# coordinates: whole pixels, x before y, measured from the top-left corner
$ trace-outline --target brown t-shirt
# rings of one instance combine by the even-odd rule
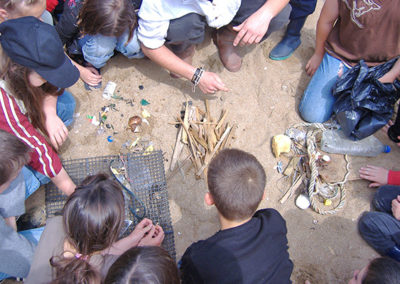
[[[339,17],[328,37],[325,48],[328,53],[352,66],[358,63],[359,60],[364,59],[368,66],[374,66],[385,62],[399,55],[400,53],[400,0],[337,0],[339,4]]]

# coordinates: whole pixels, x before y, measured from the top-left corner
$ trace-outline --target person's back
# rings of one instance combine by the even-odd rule
[[[210,205],[215,204],[218,210],[221,226],[221,230],[208,239],[192,244],[186,251],[182,258],[181,269],[183,283],[289,283],[293,265],[289,258],[286,234],[287,233],[285,221],[275,209],[265,209],[255,212],[263,196],[265,185],[265,172],[254,156],[239,150],[230,149],[221,151],[218,155],[210,164],[208,172],[208,185],[210,192],[205,196],[206,203]]]

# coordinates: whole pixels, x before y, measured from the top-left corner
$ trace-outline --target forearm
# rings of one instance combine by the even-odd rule
[[[316,40],[315,53],[322,55],[325,51],[325,43],[329,35],[333,28],[336,21],[339,16],[339,12],[338,7],[337,0],[327,0],[322,10],[319,18],[317,23],[316,34]]]
[[[57,114],[57,101],[58,97],[56,96],[50,95],[46,95],[43,101],[43,111],[46,117]]]
[[[167,69],[171,72],[180,75],[186,79],[191,80],[196,68],[185,62],[178,57],[164,45],[156,49],[152,49],[148,48],[141,44],[142,52],[153,61],[163,67]]]
[[[400,59],[397,59],[396,63],[393,66],[389,72],[387,73],[390,78],[390,81],[393,82],[396,78],[400,80]]]
[[[106,252],[106,254],[119,255],[123,254],[124,252],[133,247],[134,247],[138,246],[139,240],[133,237],[132,234],[131,234],[126,237],[121,239],[113,244]]]
[[[270,1],[266,1],[264,5],[257,10],[257,12],[261,13],[270,19],[271,19],[280,13],[285,6],[289,3],[289,0],[268,0]]]
[[[56,186],[58,188],[64,193],[69,196],[70,195],[75,191],[76,186],[67,173],[63,167],[58,174],[55,177],[51,178],[52,181]]]
[[[17,231],[16,219],[15,216],[11,216],[11,217],[4,218],[6,224],[12,228],[15,230],[13,231]]]

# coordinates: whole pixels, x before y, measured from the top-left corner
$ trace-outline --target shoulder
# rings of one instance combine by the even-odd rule
[[[254,214],[253,218],[259,219],[262,223],[263,225],[267,226],[271,229],[282,231],[283,230],[286,234],[286,222],[285,220],[280,213],[276,210],[271,208],[270,208],[259,210]]]

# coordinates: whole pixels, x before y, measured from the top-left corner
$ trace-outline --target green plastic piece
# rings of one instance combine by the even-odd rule
[[[146,106],[150,104],[147,100],[143,99],[140,101],[140,103],[142,106]]]

